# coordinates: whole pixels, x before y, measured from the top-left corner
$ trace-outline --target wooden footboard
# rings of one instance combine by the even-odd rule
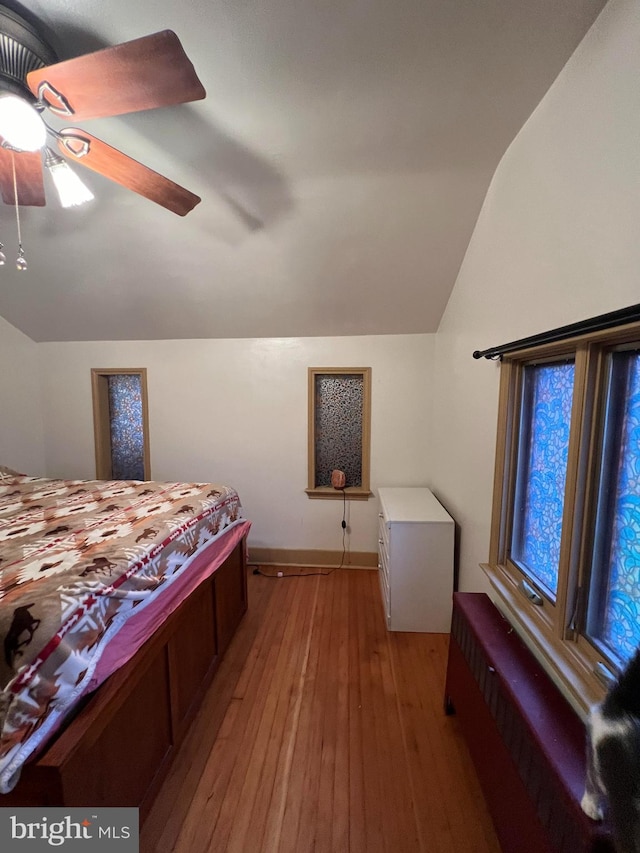
[[[245,542],[243,538],[223,564],[190,595],[128,663],[111,676],[93,695],[77,716],[36,761],[24,767],[20,781],[14,791],[0,798],[0,805],[138,806],[142,823],[210,683],[222,657],[247,607]]]

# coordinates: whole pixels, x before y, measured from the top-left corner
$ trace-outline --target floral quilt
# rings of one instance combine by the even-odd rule
[[[42,743],[87,686],[104,647],[125,621],[184,570],[195,554],[244,518],[238,493],[227,485],[125,481],[65,481],[18,476],[0,478],[0,637],[4,646],[0,655],[0,793],[11,790],[27,757]]]

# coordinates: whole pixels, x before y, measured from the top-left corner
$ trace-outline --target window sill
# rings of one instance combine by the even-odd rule
[[[345,496],[347,500],[367,500],[373,495],[370,490],[359,487],[349,487],[338,490],[330,486],[324,487],[308,488],[305,490],[309,499],[345,500]]]
[[[593,665],[580,650],[577,643],[557,637],[545,627],[534,605],[529,602],[504,567],[480,564],[488,578],[495,593],[492,597],[495,603],[579,715],[584,718],[592,706],[603,699],[604,690],[593,672]]]

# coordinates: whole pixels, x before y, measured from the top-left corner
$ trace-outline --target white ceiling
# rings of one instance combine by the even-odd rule
[[[19,274],[12,262],[17,243],[15,211],[0,204],[0,237],[10,262],[0,269],[0,314],[36,341],[297,336],[433,332],[437,329],[492,175],[502,155],[603,7],[603,0],[203,0],[29,0],[27,4],[3,3],[41,26],[61,60],[168,28],[176,32],[207,91],[207,99],[192,104],[82,123],[87,130],[200,195],[203,201],[183,219],[92,172],[76,167],[98,198],[83,209],[61,210],[47,182],[47,208],[21,208],[22,237],[29,269]]]

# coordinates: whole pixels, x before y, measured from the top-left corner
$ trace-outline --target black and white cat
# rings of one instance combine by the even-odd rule
[[[583,811],[593,819],[601,820],[606,812],[613,829],[618,853],[640,853],[640,648],[609,691],[602,703],[593,708],[588,721],[587,756],[587,774],[585,792],[581,803]]]

